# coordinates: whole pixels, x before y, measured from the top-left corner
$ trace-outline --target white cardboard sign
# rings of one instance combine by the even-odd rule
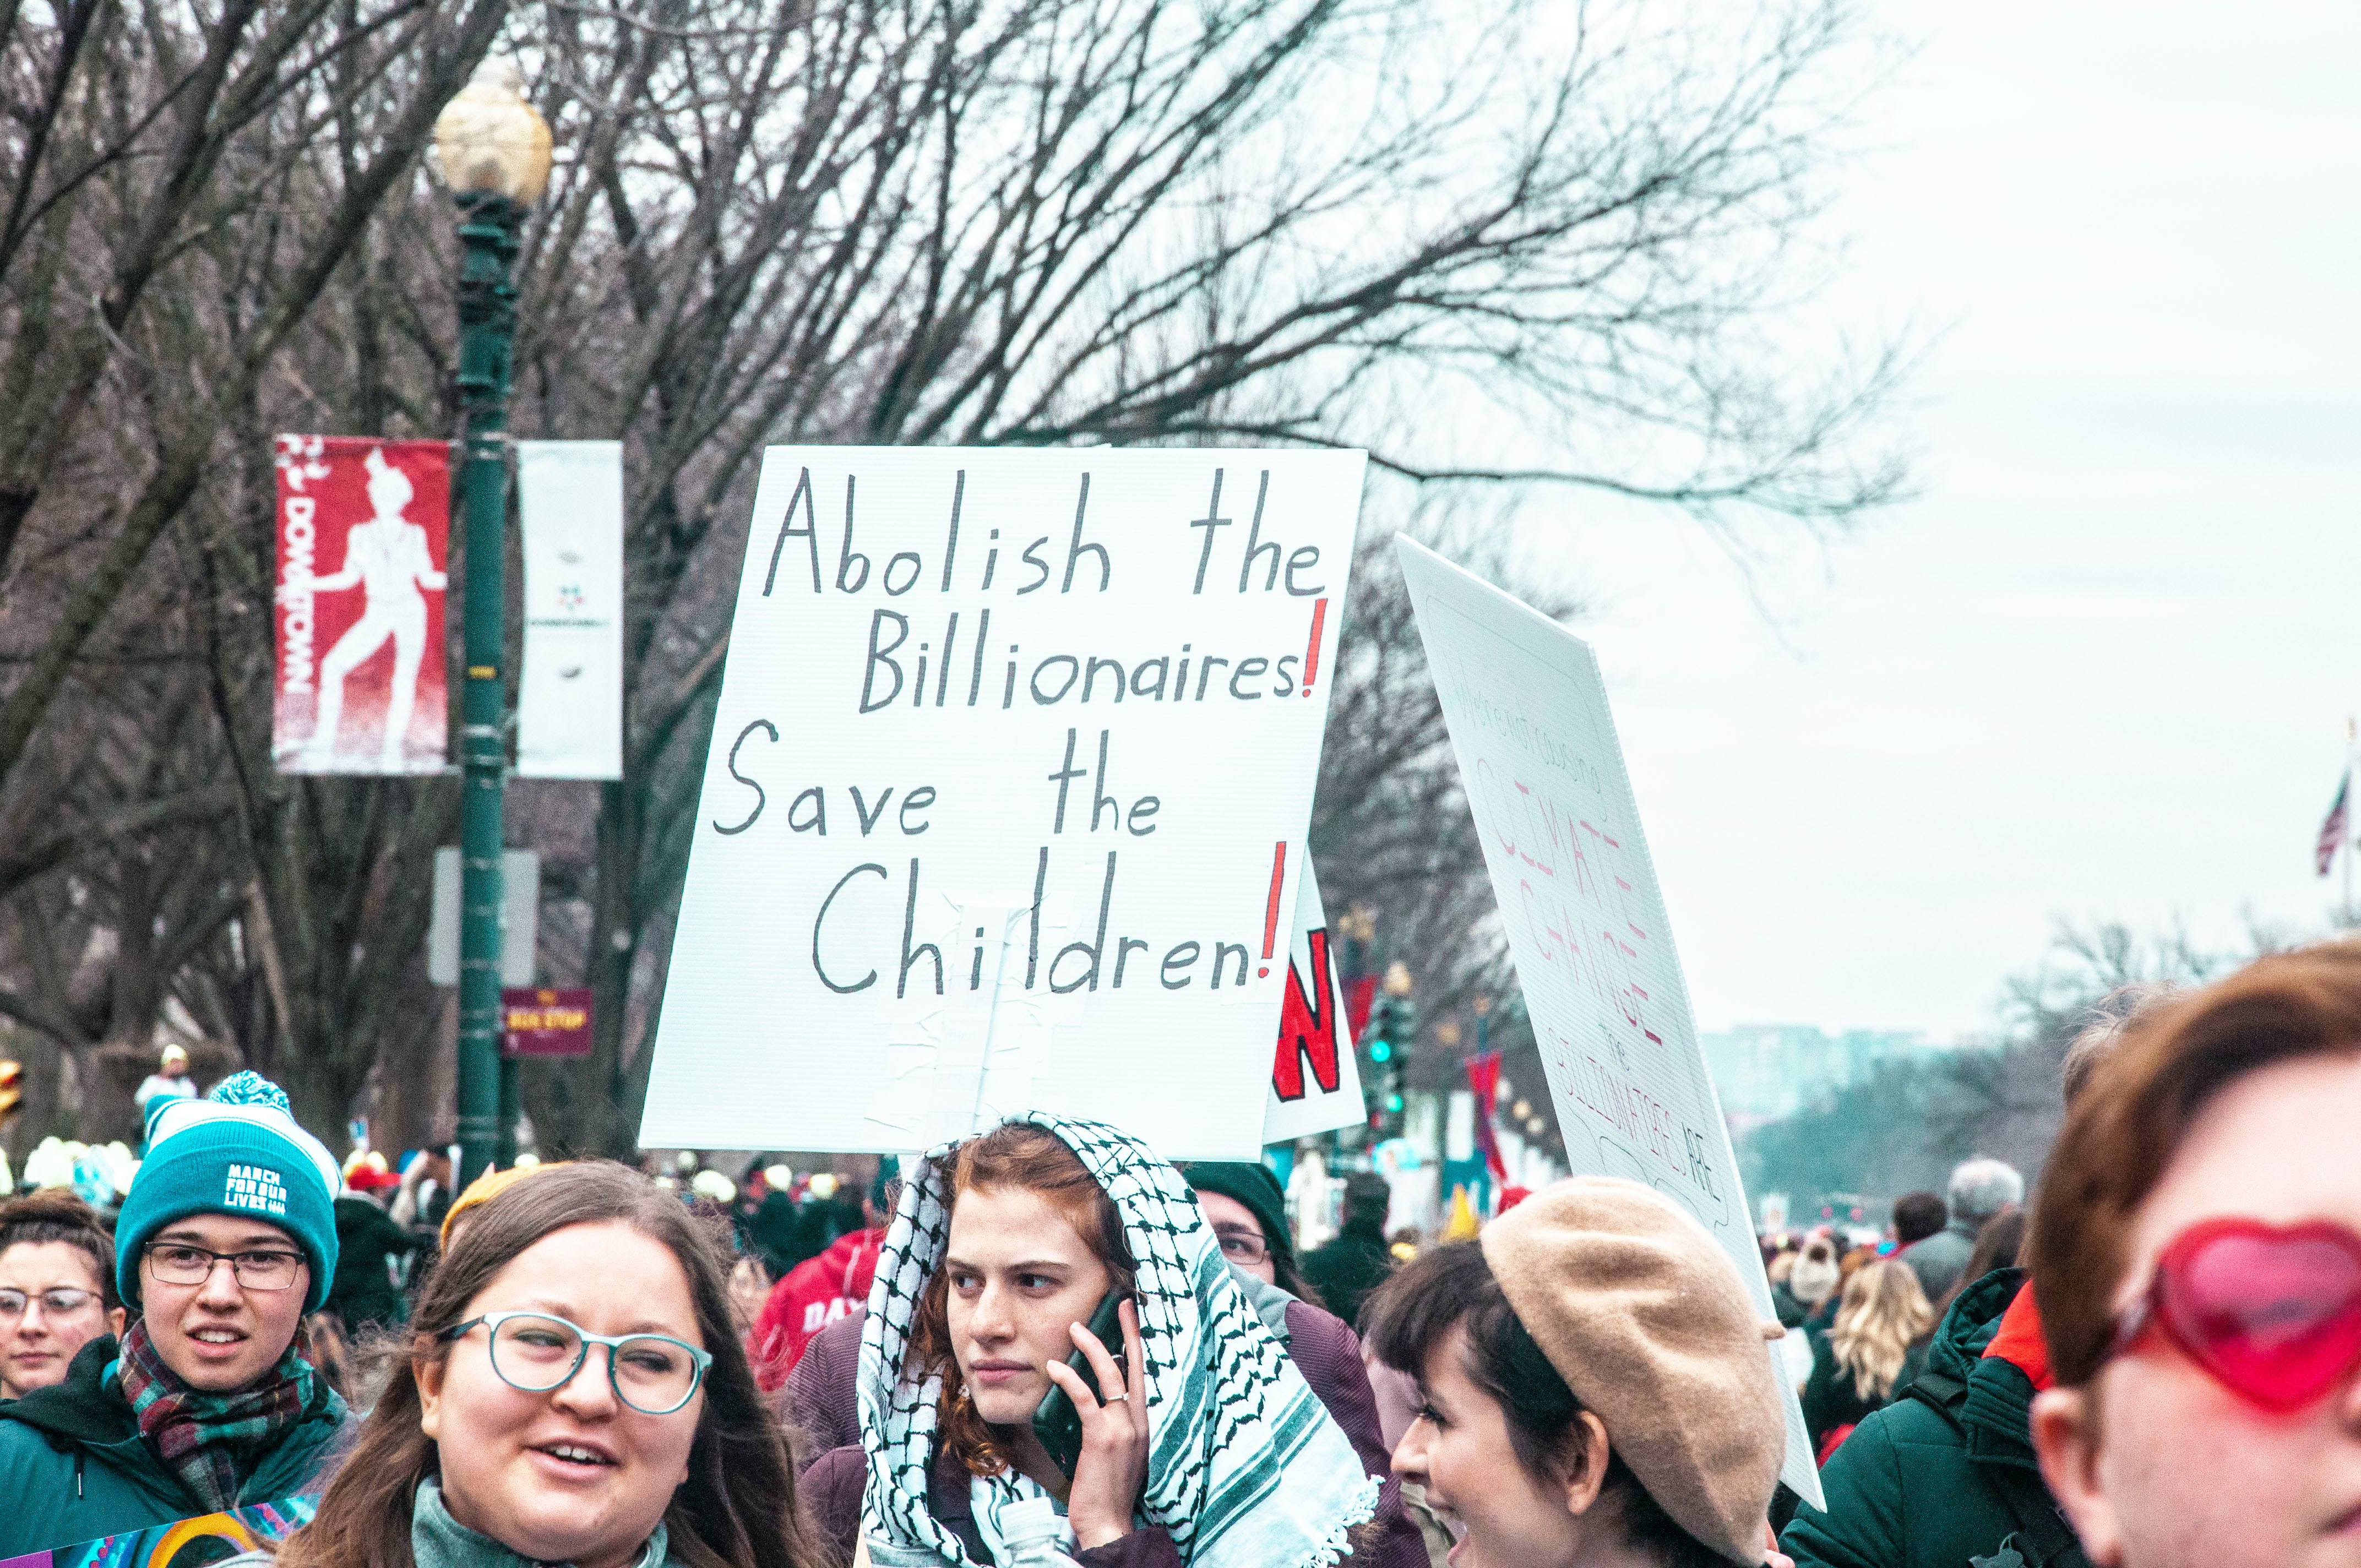
[[[1574,1171],[1636,1179],[1684,1205],[1723,1244],[1767,1322],[1774,1313],[1725,1121],[1696,1035],[1687,992],[1596,660],[1587,644],[1536,611],[1405,538],[1397,547]],[[1817,1507],[1822,1505],[1817,1469],[1795,1394],[1776,1345],[1766,1346],[1786,1400],[1788,1443],[1781,1478]]]
[[[1357,453],[777,447],[764,455],[640,1135],[649,1146],[913,1150],[1030,1107],[1113,1122],[1170,1157],[1255,1157],[1288,967],[1283,917],[1293,909],[1351,557],[1364,456]]]
[[[1363,1122],[1367,1115],[1351,1027],[1345,1018],[1330,933],[1316,877],[1306,856],[1290,931],[1290,965],[1262,1135],[1265,1144],[1279,1144]]]

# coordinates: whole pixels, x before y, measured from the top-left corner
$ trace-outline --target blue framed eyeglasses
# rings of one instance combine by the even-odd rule
[[[567,1320],[550,1313],[516,1311],[486,1314],[455,1325],[437,1337],[454,1343],[479,1325],[487,1327],[491,1365],[497,1376],[522,1392],[551,1392],[575,1376],[593,1344],[609,1349],[609,1378],[616,1395],[627,1407],[645,1414],[664,1415],[681,1410],[696,1393],[714,1356],[671,1336],[645,1333],[612,1337],[591,1333]]]

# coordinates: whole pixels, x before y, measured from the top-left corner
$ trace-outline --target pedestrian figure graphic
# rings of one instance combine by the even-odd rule
[[[335,574],[287,584],[317,594],[363,587],[365,610],[324,657],[319,667],[317,719],[303,755],[318,770],[335,758],[347,676],[391,638],[394,644],[394,664],[381,737],[382,770],[404,772],[404,744],[414,709],[418,677],[426,649],[427,605],[424,594],[444,592],[447,576],[434,565],[426,532],[402,515],[415,492],[410,477],[385,460],[381,448],[373,448],[365,459],[372,519],[346,532],[345,563]]]

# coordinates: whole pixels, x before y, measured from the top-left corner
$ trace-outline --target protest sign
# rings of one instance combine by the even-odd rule
[[[1345,1019],[1343,991],[1337,980],[1332,938],[1314,872],[1306,858],[1291,926],[1290,961],[1263,1132],[1265,1145],[1279,1144],[1363,1122],[1367,1113],[1357,1072],[1355,1036]]]
[[[268,1550],[315,1518],[318,1497],[305,1495],[181,1519],[102,1538],[1,1559],[0,1568],[197,1568],[239,1555]]]
[[[1727,1129],[1697,1040],[1686,990],[1596,660],[1587,643],[1530,608],[1404,538],[1398,552],[1574,1171],[1638,1179],[1673,1199],[1701,1221],[1732,1258],[1766,1322],[1775,1316]],[[1766,1347],[1786,1400],[1788,1443],[1782,1479],[1817,1507],[1822,1501],[1812,1449],[1777,1345]]]
[[[1258,1152],[1288,962],[1279,938],[1295,900],[1365,461],[1359,453],[772,448],[759,483],[640,1135],[651,1146],[913,1150],[1027,1107],[1110,1121],[1172,1157],[1251,1158]]]
[[[366,437],[278,436],[276,516],[277,572],[272,758],[281,772],[292,773],[434,773],[445,767],[447,735],[444,618],[449,504],[448,443],[437,441],[383,442]]]
[[[518,695],[517,773],[522,777],[615,779],[621,777],[623,543],[623,491],[620,442],[517,442],[523,590],[523,641]]]

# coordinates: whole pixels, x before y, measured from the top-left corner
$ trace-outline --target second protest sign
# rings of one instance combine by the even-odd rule
[[[1168,1156],[1251,1157],[1258,1148],[1320,740],[1352,555],[1363,456],[1339,453],[772,448],[758,489],[641,1136],[650,1146],[913,1149],[1028,1107],[1121,1124]]]

